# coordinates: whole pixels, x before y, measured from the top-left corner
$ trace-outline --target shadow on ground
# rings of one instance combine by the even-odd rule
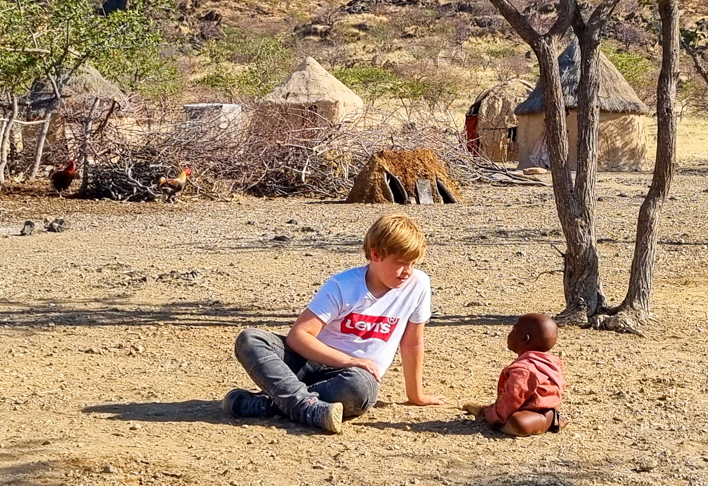
[[[156,307],[152,304],[126,304],[119,301],[107,299],[95,301],[91,300],[47,301],[32,305],[19,302],[0,302],[0,325],[24,327],[43,327],[56,325],[67,326],[132,326],[155,325],[196,326],[279,327],[292,325],[298,317],[298,313],[285,310],[275,310],[232,306],[206,301],[171,303]],[[500,314],[452,315],[435,315],[429,322],[428,326],[464,326],[509,325],[514,323],[517,316]]]
[[[450,314],[452,315],[434,315],[427,325],[431,327],[442,326],[475,326],[498,325],[513,325],[518,317],[517,315],[493,314],[481,314],[459,315]]]
[[[285,430],[288,434],[299,435],[320,435],[324,433],[320,430],[293,422],[283,417],[234,418],[225,416],[221,408],[221,401],[211,400],[199,400],[195,399],[181,402],[114,403],[85,407],[82,412],[88,414],[113,414],[107,419],[112,420],[149,422],[197,422],[213,424],[234,425],[246,424],[251,426],[258,425],[265,427],[275,427]]]
[[[514,438],[493,430],[485,422],[455,418],[448,420],[436,420],[417,422],[391,422],[371,421],[359,422],[352,425],[356,426],[367,427],[382,430],[392,429],[409,431],[417,433],[424,432],[432,432],[452,436],[464,436],[479,435],[488,438],[515,440]]]
[[[289,311],[227,306],[211,302],[191,302],[173,303],[159,306],[134,304],[129,305],[109,300],[90,301],[86,300],[44,302],[31,306],[18,302],[6,302],[0,304],[0,323],[9,326],[41,327],[54,325],[77,326],[110,326],[117,325],[130,326],[153,325],[202,326],[261,326],[274,327],[291,325],[298,315]],[[97,307],[92,309],[86,309],[86,305]]]

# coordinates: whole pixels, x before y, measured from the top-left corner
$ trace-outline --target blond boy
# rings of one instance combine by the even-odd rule
[[[294,324],[287,336],[279,336],[261,329],[246,329],[236,338],[235,356],[262,391],[256,394],[237,388],[227,394],[221,405],[225,413],[235,417],[285,415],[298,422],[312,425],[331,432],[341,433],[342,417],[361,415],[376,403],[381,380],[400,346],[407,395],[410,403],[420,406],[442,404],[442,396],[425,394],[422,385],[424,324],[430,317],[431,291],[429,277],[423,272],[414,268],[425,254],[425,239],[420,227],[406,215],[395,214],[380,217],[367,232],[363,246],[369,264],[347,270],[332,277],[326,282]]]

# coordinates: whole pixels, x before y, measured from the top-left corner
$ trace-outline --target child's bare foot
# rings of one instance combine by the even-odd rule
[[[474,420],[480,420],[484,418],[484,412],[485,406],[480,405],[476,404],[469,403],[462,405],[461,409],[474,417]]]
[[[556,411],[553,423],[550,429],[551,432],[558,432],[566,428],[571,421]]]

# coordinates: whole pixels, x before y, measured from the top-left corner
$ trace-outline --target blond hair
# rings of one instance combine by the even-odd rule
[[[423,258],[426,248],[425,237],[419,225],[405,214],[389,214],[380,217],[368,230],[364,239],[363,248],[367,259],[371,260],[371,250],[375,250],[383,258],[392,255],[407,261],[419,261]]]

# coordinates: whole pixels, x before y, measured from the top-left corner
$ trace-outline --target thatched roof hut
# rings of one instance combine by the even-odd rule
[[[646,149],[645,116],[650,110],[639,98],[617,69],[604,54],[600,53],[600,83],[599,92],[600,114],[600,133],[598,170],[612,171],[645,170],[647,163],[645,159]],[[516,108],[515,113],[519,120],[518,136],[519,146],[519,169],[534,166],[548,166],[548,161],[545,138],[544,108],[542,87],[540,80],[526,100]],[[580,50],[577,39],[572,41],[559,57],[559,63],[564,100],[568,115],[567,119],[569,143],[569,162],[572,169],[577,167],[577,124],[578,88],[580,77]]]
[[[449,177],[446,167],[431,150],[424,149],[401,151],[383,150],[376,154],[359,173],[349,194],[346,203],[388,203],[411,204],[454,203],[459,201],[460,197],[455,182]]]
[[[97,97],[103,100],[116,100],[122,105],[127,104],[128,98],[118,87],[105,79],[97,69],[87,65],[81,68],[73,75],[64,81],[64,86],[62,90],[63,102],[74,107],[85,105],[88,109],[93,99]],[[27,117],[31,119],[43,117],[46,109],[54,99],[54,93],[49,82],[45,81],[35,85],[26,98],[30,107]]]
[[[362,99],[327,71],[313,57],[306,57],[296,70],[270,93],[260,100],[264,110],[270,113],[273,109],[292,124],[302,124],[301,120],[308,119],[315,123],[317,118],[336,123],[355,116],[362,111],[364,104]]]
[[[471,152],[485,157],[496,162],[505,162],[509,160],[518,160],[518,154],[517,131],[518,121],[514,112],[517,106],[528,97],[533,88],[532,83],[519,79],[511,79],[482,92],[468,110],[465,122],[468,148]]]

